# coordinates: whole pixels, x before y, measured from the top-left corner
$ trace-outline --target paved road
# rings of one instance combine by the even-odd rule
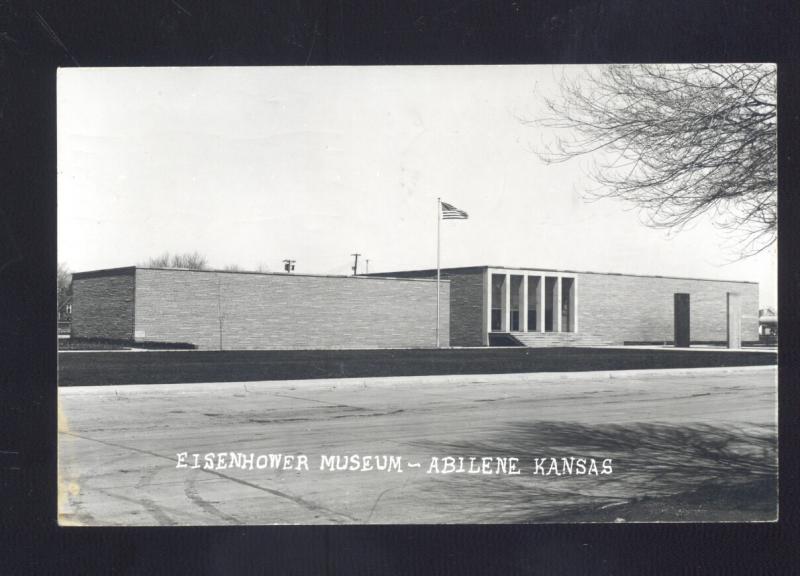
[[[773,474],[776,425],[776,367],[751,367],[667,371],[398,378],[60,388],[59,449],[60,517],[63,524],[110,525],[176,525],[302,523],[482,523],[554,521],[594,510],[609,510],[648,498],[665,498],[692,493],[696,488],[743,486]],[[175,467],[181,452],[202,454],[224,452],[307,456],[309,469],[269,469]],[[517,457],[520,474],[427,473],[432,457]],[[369,470],[320,471],[321,455],[400,456],[402,472]],[[555,474],[547,460],[541,461],[551,475],[542,475],[534,458],[557,457],[557,470],[564,473],[562,457],[597,459],[611,458],[612,474]],[[725,518],[710,510],[708,520]]]

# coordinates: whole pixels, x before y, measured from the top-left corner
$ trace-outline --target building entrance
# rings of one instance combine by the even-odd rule
[[[491,273],[489,284],[490,295],[489,332],[577,332],[577,281],[575,277],[522,273]]]

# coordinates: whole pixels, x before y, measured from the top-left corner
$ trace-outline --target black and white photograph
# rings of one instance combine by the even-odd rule
[[[712,64],[475,65],[60,68],[57,74],[57,179],[58,381],[57,467],[58,523],[63,527],[135,526],[776,522],[778,518],[778,66],[766,61]]]

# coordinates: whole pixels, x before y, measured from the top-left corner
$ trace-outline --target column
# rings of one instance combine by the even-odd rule
[[[504,278],[501,307],[501,330],[507,333],[510,329],[510,297],[511,293],[510,280],[510,273],[505,273]]]
[[[728,292],[726,296],[727,304],[727,347],[732,349],[737,348],[741,348],[741,304],[740,295],[737,293]]]
[[[485,306],[482,325],[483,329],[482,341],[485,346],[489,346],[489,333],[491,329],[492,301],[492,276],[491,269],[487,268],[484,275],[484,304]]]
[[[519,327],[521,332],[528,332],[528,274],[523,274],[521,283],[520,284],[519,310],[520,318]]]
[[[571,295],[572,309],[571,317],[572,327],[572,332],[578,332],[578,278],[577,276],[572,279],[572,291]]]
[[[558,332],[562,332],[562,312],[561,308],[562,302],[562,289],[561,276],[557,276],[554,288],[554,296],[553,300],[554,314],[554,331]]]
[[[545,303],[546,299],[545,286],[545,276],[539,276],[539,288],[537,296],[537,328],[539,332],[545,332]]]

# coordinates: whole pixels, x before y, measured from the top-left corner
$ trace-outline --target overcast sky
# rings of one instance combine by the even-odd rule
[[[553,135],[519,121],[543,114],[542,97],[555,95],[562,74],[580,74],[582,69],[545,66],[359,67],[64,69],[58,73],[58,258],[73,271],[133,265],[165,252],[199,251],[213,268],[228,265],[281,271],[283,258],[295,258],[297,273],[348,274],[354,251],[369,259],[370,272],[435,267],[436,196],[468,212],[471,218],[442,223],[442,267],[486,264],[759,281],[762,305],[777,305],[776,249],[732,264],[735,254],[724,236],[704,220],[676,235],[644,226],[638,213],[617,200],[583,201],[582,192],[593,185],[586,176],[587,160],[547,166],[533,152]]]

